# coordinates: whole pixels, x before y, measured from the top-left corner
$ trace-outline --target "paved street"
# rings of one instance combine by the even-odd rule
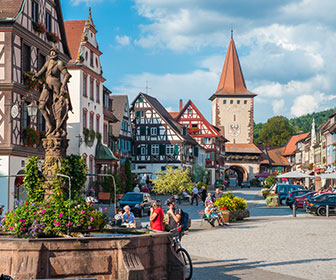
[[[335,217],[330,218],[314,217],[303,212],[299,212],[297,218],[293,218],[291,210],[287,207],[282,207],[275,209],[266,208],[263,200],[258,195],[260,189],[246,189],[233,191],[236,195],[246,198],[248,202],[248,206],[252,217],[242,222],[233,223],[224,228],[208,229],[197,218],[197,211],[199,207],[191,206],[184,207],[192,215],[193,219],[191,232],[183,238],[183,245],[193,257],[195,272],[193,279],[306,279],[336,279],[336,241],[334,237],[336,230],[336,221]]]

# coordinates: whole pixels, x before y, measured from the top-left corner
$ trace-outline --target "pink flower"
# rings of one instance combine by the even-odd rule
[[[93,228],[90,226],[88,226],[88,229],[91,230]]]
[[[56,219],[53,220],[56,221]]]
[[[46,213],[47,212],[44,208],[42,211],[42,213]]]
[[[26,224],[22,224],[23,228],[25,225]]]
[[[62,217],[63,215],[63,213],[61,213],[57,216]]]
[[[85,210],[81,210],[81,214],[84,214],[85,212]]]
[[[54,223],[54,225],[59,226],[60,225],[60,221],[59,223],[58,221]]]
[[[25,231],[25,228],[23,228],[23,231]]]
[[[13,227],[10,226],[9,229],[12,230],[13,230]]]
[[[94,218],[92,217],[90,217],[90,221],[93,222]]]
[[[16,214],[13,214],[13,216],[16,216]]]
[[[22,231],[22,228],[20,228],[19,231]]]
[[[49,208],[51,206],[47,205],[46,208]]]
[[[107,208],[104,208],[105,213],[107,210]]]

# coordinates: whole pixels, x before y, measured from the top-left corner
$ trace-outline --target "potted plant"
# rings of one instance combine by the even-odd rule
[[[23,76],[24,85],[26,86],[27,90],[34,90],[38,87],[40,83],[37,79],[33,79],[34,73],[30,71],[26,72],[25,72]]]
[[[37,22],[33,22],[32,25],[35,32],[40,33],[42,34],[46,32],[46,27],[41,23]]]
[[[37,145],[39,143],[40,137],[37,131],[34,129],[30,127],[28,127],[23,130],[23,136],[25,144],[26,145],[29,147],[33,147],[33,145]]]
[[[57,43],[61,40],[60,39],[56,33],[50,32],[46,32],[46,36],[48,41],[55,43]]]

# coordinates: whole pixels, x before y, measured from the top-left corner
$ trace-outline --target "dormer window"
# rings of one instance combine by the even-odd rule
[[[188,114],[192,114],[192,109],[188,109]]]

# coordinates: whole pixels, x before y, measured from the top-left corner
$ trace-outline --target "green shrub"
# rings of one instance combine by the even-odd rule
[[[264,187],[268,186],[266,187],[271,187],[273,185],[277,182],[276,178],[272,176],[270,176],[266,178],[265,183],[266,181],[266,186]]]
[[[258,178],[254,178],[250,181],[251,187],[259,187],[260,182],[259,182]]]
[[[218,206],[220,210],[227,210],[231,212],[238,210],[243,210],[247,208],[247,203],[245,199],[235,196],[231,193],[230,192],[225,194],[223,194],[219,199],[218,198],[214,204]]]
[[[277,195],[275,194],[271,194],[267,196],[265,201],[267,205],[270,203],[273,197],[277,197]]]

